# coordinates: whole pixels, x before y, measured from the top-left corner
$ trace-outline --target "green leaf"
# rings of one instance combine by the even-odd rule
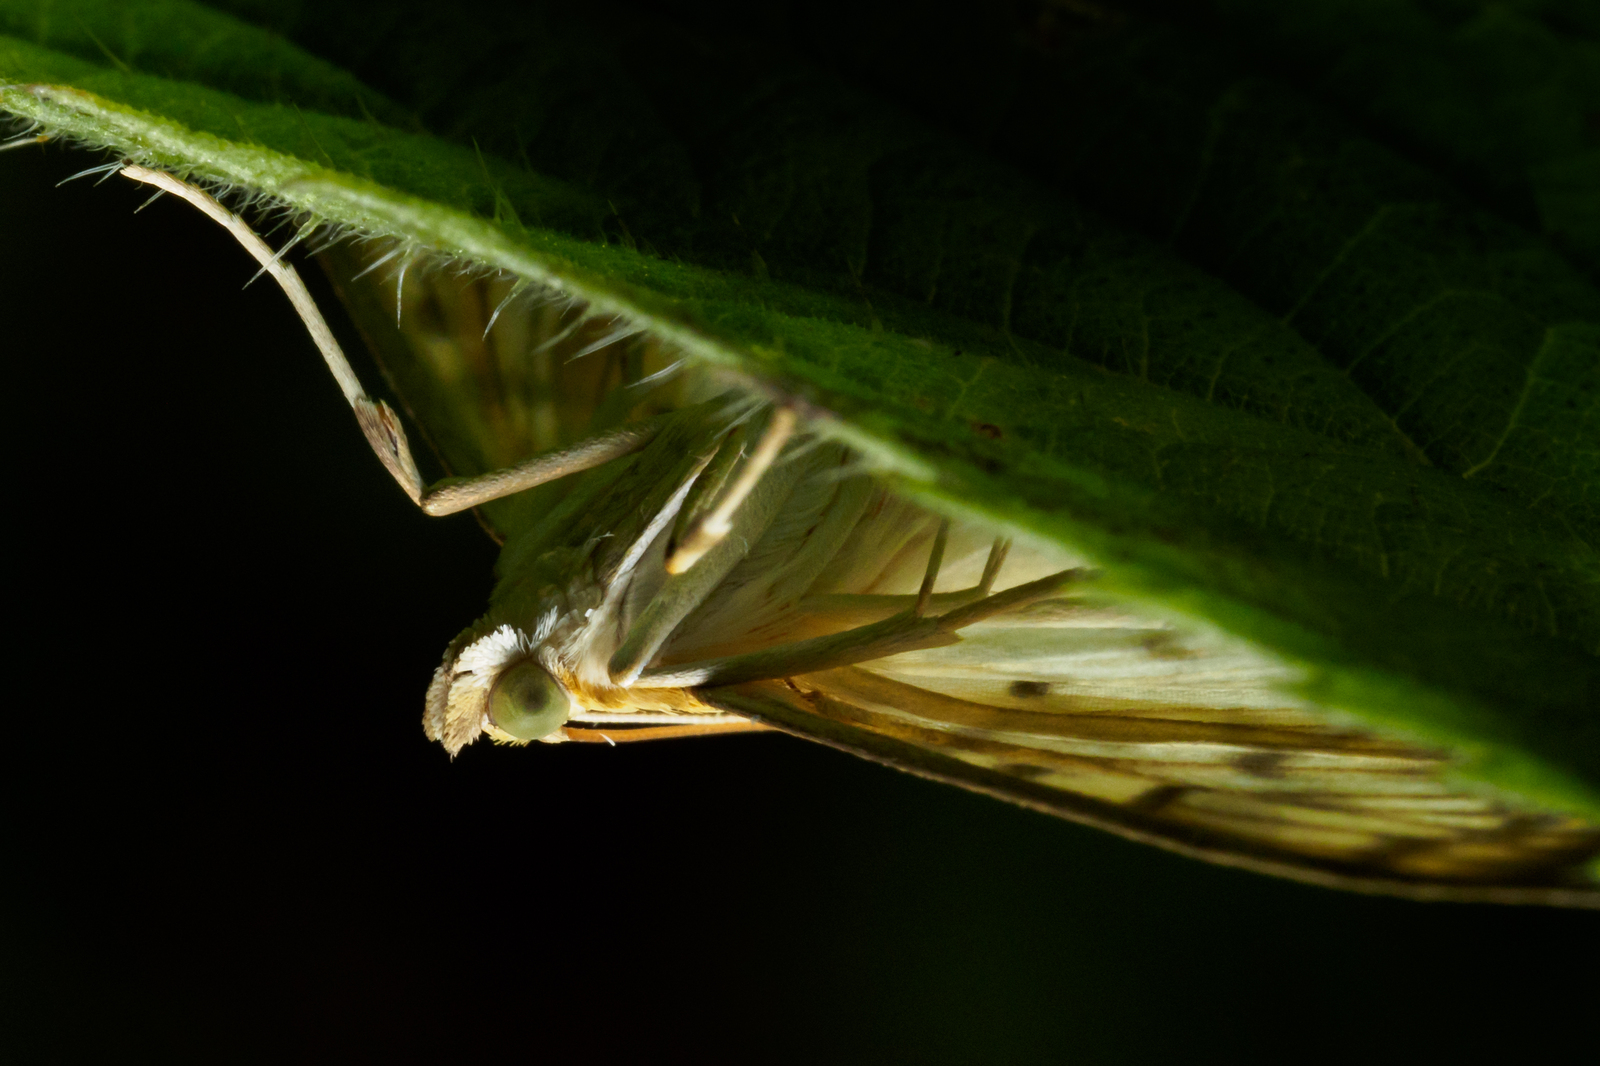
[[[1593,272],[1600,268],[1600,44],[1600,10],[1584,0],[1540,0],[1511,4],[1473,0],[1461,3],[1373,3],[1368,0],[1334,0],[1286,5],[1249,0],[1221,0],[1216,6],[1228,33],[1279,72],[1350,107],[1389,138],[1411,143],[1455,181],[1486,199],[1499,212],[1555,238]]]
[[[1411,141],[1298,95],[1242,51],[1185,28],[1093,9],[1079,20],[1048,8],[1020,27],[985,6],[939,19],[876,7],[838,35],[821,8],[779,30],[614,11],[595,19],[527,4],[464,13],[403,4],[8,3],[0,4],[0,106],[52,133],[280,203],[313,222],[382,236],[565,290],[602,314],[625,315],[692,354],[831,410],[835,428],[910,494],[1068,544],[1104,564],[1110,590],[1159,608],[1205,618],[1306,668],[1306,694],[1326,705],[1461,751],[1466,773],[1558,807],[1600,813],[1600,558],[1600,297],[1588,276],[1498,202],[1494,175],[1464,180],[1472,153],[1447,166],[1414,147],[1450,123],[1419,122]],[[1582,254],[1581,227],[1548,225]],[[1578,176],[1570,202],[1580,215],[1592,191]]]

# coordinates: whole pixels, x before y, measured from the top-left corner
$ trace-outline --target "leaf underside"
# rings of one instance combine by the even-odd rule
[[[388,238],[557,289],[774,390],[811,400],[903,490],[922,500],[1064,544],[1104,565],[1110,592],[1208,620],[1308,669],[1307,697],[1461,753],[1464,773],[1567,810],[1600,813],[1600,316],[1596,151],[1595,26],[1530,4],[1514,17],[1489,4],[1446,18],[1420,2],[1352,34],[1336,0],[1277,18],[1242,0],[1171,20],[1101,7],[975,8],[946,16],[882,5],[838,35],[826,6],[783,25],[662,18],[630,8],[584,16],[524,5],[445,12],[399,4],[12,3],[0,3],[0,107],[48,132],[248,193],[310,222]],[[1405,58],[1423,56],[1429,93],[1407,89]]]

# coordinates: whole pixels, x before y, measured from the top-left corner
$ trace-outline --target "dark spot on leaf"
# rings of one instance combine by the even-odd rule
[[[1050,690],[1050,684],[1046,682],[1022,680],[1017,680],[1010,683],[1008,691],[1013,697],[1024,698],[1038,698],[1048,695]]]
[[[989,423],[978,423],[974,422],[972,426],[973,431],[979,435],[991,440],[997,440],[1003,438],[1003,431],[998,427]]]

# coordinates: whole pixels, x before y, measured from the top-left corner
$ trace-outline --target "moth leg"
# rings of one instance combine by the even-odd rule
[[[732,530],[733,516],[773,463],[794,432],[798,419],[793,408],[779,406],[774,411],[771,419],[752,453],[731,485],[710,511],[691,523],[666,560],[665,569],[670,574],[685,573]]]
[[[741,423],[734,426],[723,438],[710,462],[696,479],[677,516],[667,544],[666,555],[668,560],[673,559],[693,526],[719,498],[746,451],[747,424]]]
[[[188,202],[226,229],[279,285],[302,320],[338,384],[375,454],[415,504],[431,516],[455,513],[624,456],[644,446],[660,429],[661,421],[644,422],[595,436],[565,449],[536,456],[514,466],[465,479],[446,479],[428,487],[420,475],[398,416],[385,402],[369,398],[298,273],[265,243],[243,219],[229,211],[204,191],[167,173],[127,163],[120,170],[124,176],[172,194]]]
[[[659,433],[669,416],[662,416],[595,435],[567,448],[538,455],[512,466],[463,479],[441,479],[413,500],[429,515],[440,516],[454,513],[520,492],[538,485],[595,467],[639,450]]]
[[[930,603],[948,541],[950,523],[948,519],[942,519],[939,524],[921,586],[911,613],[918,618],[924,615]]]
[[[613,683],[625,687],[632,684],[687,615],[702,603],[745,556],[751,544],[755,544],[772,521],[782,500],[788,497],[804,466],[793,463],[769,470],[742,505],[729,511],[730,534],[716,539],[693,567],[685,572],[670,572],[639,615],[628,624],[626,636],[608,661],[607,668]],[[703,477],[706,465],[715,461],[712,455],[704,455],[700,472]]]

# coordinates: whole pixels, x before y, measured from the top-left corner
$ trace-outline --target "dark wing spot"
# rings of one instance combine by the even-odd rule
[[[1141,641],[1141,645],[1151,657],[1159,659],[1179,659],[1193,657],[1195,653],[1179,644],[1175,634],[1168,632],[1162,632],[1150,636]]]
[[[1250,752],[1233,759],[1234,766],[1243,772],[1255,777],[1266,778],[1279,778],[1283,776],[1282,765],[1286,757],[1283,752],[1263,750]]]
[[[1163,785],[1150,789],[1124,805],[1128,808],[1144,813],[1154,813],[1176,801],[1191,789],[1184,786],[1170,785]]]
[[[1050,691],[1050,684],[1046,682],[1021,680],[1017,680],[1010,683],[1008,691],[1011,696],[1021,698],[1038,698],[1048,695]]]

